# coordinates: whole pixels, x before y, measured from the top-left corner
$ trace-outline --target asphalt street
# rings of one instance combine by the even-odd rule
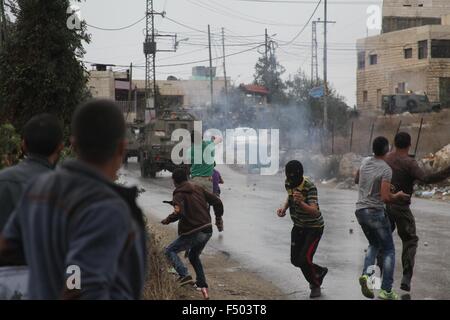
[[[307,299],[309,295],[309,288],[300,271],[290,264],[290,232],[292,225],[289,215],[284,218],[276,217],[276,210],[285,200],[284,180],[281,175],[272,176],[248,175],[236,172],[225,166],[217,166],[226,183],[221,187],[225,210],[224,221],[226,230],[220,234],[216,231],[208,247],[224,252],[241,263],[242,267],[252,271],[271,281],[286,294],[280,298],[289,299]],[[361,272],[367,242],[353,213],[357,195],[355,191],[319,187],[319,200],[326,224],[324,235],[315,256],[315,262],[330,269],[322,287],[323,299],[363,299],[357,280]],[[416,218],[419,241],[415,273],[412,284],[412,290],[409,295],[399,289],[401,274],[401,243],[396,233],[394,238],[396,243],[396,271],[394,287],[403,299],[450,299],[450,204],[413,198],[413,212]],[[159,173],[156,179],[141,179],[137,163],[130,163],[122,172],[122,181],[129,185],[137,185],[145,189],[139,200],[141,206],[154,218],[161,219],[171,212],[171,208],[161,201],[170,200],[173,188],[169,173],[165,172]]]

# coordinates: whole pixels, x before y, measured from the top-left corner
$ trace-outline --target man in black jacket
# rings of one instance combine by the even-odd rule
[[[222,216],[224,211],[222,201],[212,193],[197,185],[189,182],[185,170],[178,169],[173,172],[172,178],[176,188],[173,193],[173,200],[174,212],[161,222],[166,225],[173,222],[178,221],[178,231],[179,237],[166,248],[166,255],[179,275],[179,281],[180,285],[192,284],[193,280],[186,267],[178,256],[178,253],[188,250],[188,258],[194,269],[197,277],[195,284],[202,292],[205,299],[208,299],[208,287],[200,258],[201,253],[212,235],[213,230],[208,205],[213,206],[216,219],[216,225],[220,233],[223,231],[223,223]]]
[[[34,117],[26,123],[23,130],[22,141],[22,149],[26,157],[25,159],[15,166],[5,169],[0,172],[0,232],[2,231],[11,214],[14,210],[20,198],[27,183],[42,174],[51,171],[55,166],[58,160],[63,147],[63,132],[61,124],[55,116],[48,114],[41,114]]]

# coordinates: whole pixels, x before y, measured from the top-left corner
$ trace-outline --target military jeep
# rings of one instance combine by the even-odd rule
[[[178,129],[185,129],[192,133],[194,126],[195,117],[186,111],[180,109],[178,110],[166,110],[156,119],[152,121],[141,129],[139,140],[140,145],[139,152],[139,161],[142,178],[148,177],[155,178],[157,173],[164,170],[173,171],[177,166],[172,162],[171,155],[173,147],[179,142],[171,142],[171,136],[174,131]]]

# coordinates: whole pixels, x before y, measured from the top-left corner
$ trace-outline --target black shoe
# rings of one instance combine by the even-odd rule
[[[192,276],[189,275],[184,277],[179,277],[178,282],[180,286],[184,286],[190,284],[194,284],[194,280],[193,280]]]
[[[403,276],[401,283],[401,287],[400,285],[401,290],[403,290],[409,292],[411,291],[411,277],[407,276]]]
[[[310,299],[311,298],[317,298],[321,297],[321,288],[319,287],[311,287]]]

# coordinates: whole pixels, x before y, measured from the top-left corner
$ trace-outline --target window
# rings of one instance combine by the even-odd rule
[[[404,82],[400,83],[399,82],[396,90],[396,93],[400,94],[404,94],[406,91],[406,83]],[[407,99],[406,95],[405,97],[401,97]]]
[[[364,69],[365,67],[365,51],[360,51],[359,50],[357,59],[358,61],[358,69]]]
[[[420,59],[424,59],[428,58],[428,41],[426,40],[422,41],[419,41],[418,44],[418,58]]]
[[[450,58],[450,40],[431,40],[431,57],[434,58]]]
[[[413,56],[413,49],[411,48],[406,48],[408,49],[404,49],[404,58],[407,59],[411,59]]]
[[[378,62],[378,55],[374,54],[373,54],[369,56],[370,61],[370,65],[376,65]]]
[[[367,91],[363,91],[363,102],[368,102],[368,92]]]

